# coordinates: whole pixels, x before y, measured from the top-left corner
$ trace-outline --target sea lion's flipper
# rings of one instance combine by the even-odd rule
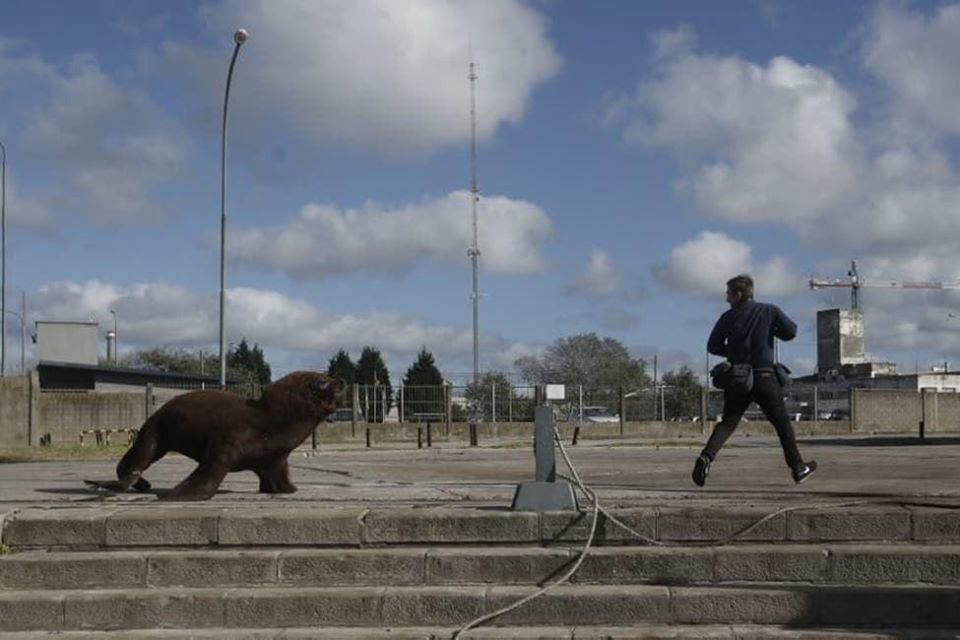
[[[116,491],[120,492],[129,490],[131,486],[138,491],[142,493],[150,490],[150,483],[141,477],[138,472],[121,480],[83,480],[87,485],[99,489],[103,489],[107,491]]]
[[[118,480],[108,481],[98,481],[85,479],[84,483],[94,488],[121,492],[126,491],[128,487],[122,482]]]

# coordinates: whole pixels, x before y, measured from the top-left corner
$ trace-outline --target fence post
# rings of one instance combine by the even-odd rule
[[[583,424],[583,386],[580,382],[578,385],[578,424]]]
[[[855,430],[856,420],[856,402],[857,398],[856,389],[851,386],[848,390],[848,402],[850,418],[850,430],[852,434]]]
[[[144,422],[150,417],[151,413],[151,409],[153,405],[153,383],[147,383],[145,387],[145,405]]]
[[[445,420],[445,425],[446,437],[449,438],[451,430],[452,416],[452,385],[446,381],[443,386],[444,392]]]
[[[624,436],[624,425],[626,410],[626,400],[622,384],[618,389],[619,393],[620,416],[619,427],[619,434],[622,439]]]
[[[404,385],[399,385],[399,401],[398,406],[399,418],[399,422],[402,423],[404,422],[404,404],[405,400]]]
[[[39,415],[40,389],[39,374],[36,368],[29,373],[29,393],[28,400],[29,404],[27,430],[27,445],[32,446],[35,444],[34,439],[34,434],[42,431],[39,424]]]
[[[815,384],[813,389],[814,393],[813,398],[813,409],[814,419],[815,425],[819,420],[819,400],[818,385]]]
[[[495,424],[496,422],[496,383],[491,381],[491,422]]]
[[[357,383],[351,383],[352,394],[351,409],[351,438],[356,438],[356,419],[359,412],[359,389]]]
[[[705,433],[709,399],[709,394],[710,392],[708,387],[705,386],[700,388],[700,411],[701,433]]]

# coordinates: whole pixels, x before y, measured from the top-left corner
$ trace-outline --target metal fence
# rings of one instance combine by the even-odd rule
[[[394,388],[389,396],[383,386],[356,385],[355,397],[357,420],[369,422],[480,422],[489,423],[532,422],[536,403],[536,387],[532,385],[488,386],[480,394],[463,385],[411,386]],[[557,421],[573,423],[619,421],[621,414],[625,422],[718,420],[722,416],[723,392],[715,389],[661,385],[637,389],[613,388],[591,388],[566,385],[564,399],[551,401]],[[798,384],[784,387],[785,404],[792,420],[848,420],[850,415],[849,390]],[[745,415],[747,420],[764,418],[758,407],[752,403]],[[348,420],[352,403],[349,394],[345,394],[342,405]]]

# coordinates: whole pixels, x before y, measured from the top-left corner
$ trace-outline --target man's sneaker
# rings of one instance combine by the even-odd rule
[[[701,487],[704,486],[709,472],[711,461],[706,455],[701,454],[696,460],[692,475],[693,480],[695,484]]]
[[[810,462],[803,463],[793,470],[792,474],[794,482],[798,484],[803,482],[812,475],[817,468],[817,464],[816,461],[808,461]]]

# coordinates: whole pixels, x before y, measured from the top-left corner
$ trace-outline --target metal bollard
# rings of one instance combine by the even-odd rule
[[[474,423],[470,423],[469,430],[470,446],[478,446],[477,425]]]
[[[369,448],[371,447],[371,432],[369,427],[370,426],[366,427],[366,447]]]
[[[579,443],[578,442],[580,431],[580,426],[575,426],[572,441],[572,445],[575,446]]]
[[[520,483],[515,492],[511,510],[532,511],[577,510],[577,505],[572,486],[565,480],[556,478],[556,467],[553,435],[554,429],[552,408],[546,406],[538,406],[535,410],[534,456],[535,460],[535,481]]]
[[[423,428],[418,426],[417,429],[417,445],[418,449],[423,449]]]
[[[426,425],[427,443],[427,448],[432,448],[432,423],[428,422]]]

